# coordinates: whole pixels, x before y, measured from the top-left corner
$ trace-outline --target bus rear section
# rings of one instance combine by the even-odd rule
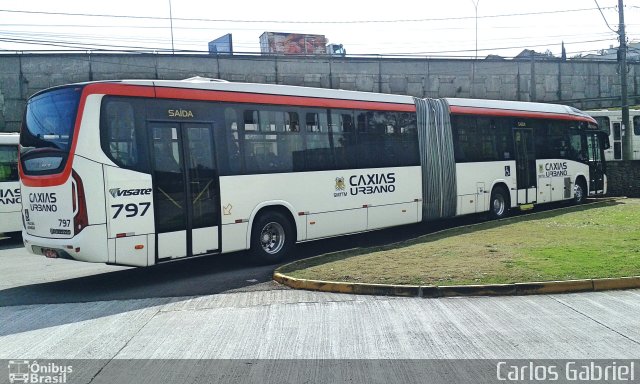
[[[20,214],[21,208],[21,194],[17,167],[18,151],[18,143],[19,135],[16,133],[0,133],[0,233],[10,234],[19,233],[22,229],[22,223]]]
[[[82,91],[81,85],[48,90],[34,96],[28,101],[20,137],[20,156],[19,169],[21,178],[22,200],[23,239],[26,249],[32,253],[54,258],[60,257],[86,261],[107,262],[105,238],[104,206],[97,206],[88,211],[87,196],[91,193],[96,194],[102,184],[101,169],[100,165],[82,157],[74,158],[73,153],[76,144],[74,137],[78,130],[81,122],[77,117],[80,106]],[[92,225],[88,224],[92,215]]]
[[[37,94],[28,101],[21,137],[21,154],[20,165],[23,193],[24,243],[29,252],[49,257],[136,266],[146,266],[187,256],[219,253],[218,224],[217,175],[213,168],[213,150],[205,145],[212,139],[212,125],[204,123],[146,122],[146,99],[152,98],[154,88],[114,85],[110,83],[91,83],[85,85],[56,88]],[[137,98],[121,97],[129,91],[135,91]],[[175,103],[168,102],[166,110],[173,112]]]

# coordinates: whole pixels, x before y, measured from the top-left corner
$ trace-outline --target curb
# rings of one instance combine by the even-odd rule
[[[389,296],[416,297],[431,298],[465,296],[497,296],[589,292],[611,290],[640,288],[640,276],[616,278],[588,279],[560,281],[532,282],[505,284],[440,286],[397,285],[354,283],[300,279],[291,277],[280,272],[278,267],[272,276],[275,281],[295,289],[340,293]]]
[[[468,285],[438,286],[434,285],[421,286],[417,285],[401,285],[358,283],[301,279],[292,277],[279,271],[297,262],[293,261],[277,268],[273,274],[273,280],[294,289],[339,293],[392,296],[433,298],[463,296],[498,296],[590,292],[610,290],[635,289],[640,288],[640,276],[613,278],[582,279],[578,280],[527,282],[504,284]],[[487,222],[482,222],[453,228],[448,228],[429,234],[432,235],[455,229],[481,225]],[[584,204],[589,205],[618,200],[624,198],[612,197]],[[310,260],[328,256],[324,254],[305,259]],[[547,211],[530,213],[536,215]],[[507,220],[512,219],[508,217],[500,220]],[[565,206],[557,209],[566,209]]]

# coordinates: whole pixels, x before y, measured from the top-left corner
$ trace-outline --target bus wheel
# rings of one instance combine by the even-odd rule
[[[574,204],[580,204],[584,203],[586,199],[586,195],[587,191],[586,184],[583,179],[578,179],[575,184],[574,187]]]
[[[257,263],[264,264],[274,264],[286,259],[294,241],[294,237],[293,228],[288,218],[280,212],[273,211],[269,211],[256,218],[253,225],[251,236],[251,251],[252,257]]]
[[[499,186],[494,188],[491,194],[490,203],[490,211],[489,211],[491,219],[500,219],[506,217],[508,213],[510,205],[510,197],[506,189]]]

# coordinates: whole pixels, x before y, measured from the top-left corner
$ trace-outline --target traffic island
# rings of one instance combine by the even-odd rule
[[[381,247],[349,250],[296,261],[280,267],[274,272],[274,280],[291,288],[344,293],[417,297],[431,297],[540,294],[640,288],[640,231],[636,230],[640,218],[640,199],[600,200],[587,205],[568,207],[451,229],[425,235],[415,239]]]

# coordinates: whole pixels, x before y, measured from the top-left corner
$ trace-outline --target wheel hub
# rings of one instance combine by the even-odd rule
[[[284,229],[282,225],[276,222],[270,222],[264,226],[261,232],[260,237],[260,244],[263,250],[267,253],[271,254],[275,254],[279,252],[283,247],[285,242],[285,234]]]

